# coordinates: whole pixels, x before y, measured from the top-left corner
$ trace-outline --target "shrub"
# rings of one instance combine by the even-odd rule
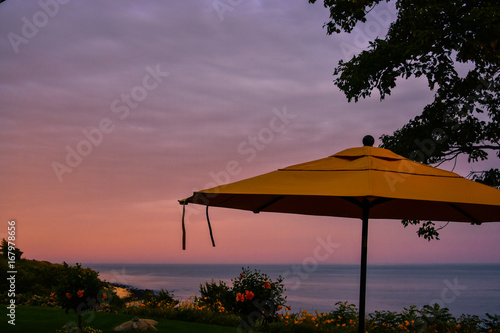
[[[221,281],[217,283],[212,279],[210,283],[206,281],[205,285],[200,285],[200,294],[201,296],[199,300],[199,304],[213,311],[220,312],[225,312],[227,311],[234,312],[235,298],[233,293],[230,288],[225,282]]]
[[[232,292],[235,300],[234,310],[236,314],[240,316],[240,325],[247,329],[259,327],[263,324],[272,322],[278,320],[278,312],[285,304],[286,299],[283,295],[284,290],[283,279],[280,275],[275,283],[266,275],[257,270],[253,272],[248,268],[246,269],[243,268],[241,274],[236,278],[232,280],[233,284]]]
[[[79,263],[74,266],[70,266],[64,262],[64,269],[62,282],[56,289],[56,293],[58,301],[62,308],[66,310],[66,314],[70,310],[74,310],[78,316],[78,327],[82,330],[82,314],[86,311],[95,309],[98,304],[108,304],[111,299],[108,291],[104,290],[107,285],[98,278],[98,273],[90,269],[83,269]]]
[[[488,313],[486,313],[486,315],[487,319],[483,320],[483,322],[481,325],[485,332],[500,332],[500,316],[498,315],[492,315]]]
[[[162,307],[172,307],[176,306],[179,302],[179,301],[174,299],[174,295],[169,293],[169,291],[164,291],[166,290],[161,289],[158,294],[156,294],[152,291],[151,290],[147,290],[144,295],[144,303],[146,306],[150,306],[155,307],[155,306]]]

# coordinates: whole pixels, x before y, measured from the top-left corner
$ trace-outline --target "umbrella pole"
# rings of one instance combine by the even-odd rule
[[[365,333],[365,311],[366,289],[367,262],[367,251],[368,229],[369,204],[366,200],[363,204],[362,232],[361,261],[360,283],[359,302],[359,316],[358,333]]]

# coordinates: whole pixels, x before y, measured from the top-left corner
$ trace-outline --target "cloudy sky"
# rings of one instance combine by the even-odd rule
[[[367,25],[358,27],[351,35],[327,36],[322,26],[329,14],[321,4],[312,5],[306,0],[283,0],[103,1],[43,0],[39,1],[6,1],[0,5],[0,104],[0,237],[7,237],[7,221],[16,219],[16,243],[28,258],[57,262],[240,263],[299,263],[311,257],[321,242],[335,243],[335,250],[320,263],[359,263],[361,221],[349,219],[244,212],[212,208],[211,219],[217,246],[212,249],[203,209],[194,205],[187,206],[187,251],[181,251],[181,208],[176,201],[215,183],[239,180],[294,164],[328,156],[346,148],[360,146],[363,135],[381,136],[400,128],[433,98],[424,80],[401,80],[391,96],[381,103],[377,94],[357,103],[349,103],[331,80],[336,63],[365,48],[368,38],[384,32],[393,13],[390,7],[374,10]],[[441,241],[429,243],[417,237],[414,228],[405,230],[399,221],[372,220],[369,233],[369,263],[470,262],[500,262],[500,225],[490,224],[479,226],[451,223],[441,231]],[[455,171],[463,175],[479,167],[460,159]]]

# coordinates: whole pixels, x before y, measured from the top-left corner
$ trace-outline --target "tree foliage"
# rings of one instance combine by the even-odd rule
[[[87,268],[82,268],[80,264],[76,264],[76,266],[70,266],[64,262],[63,265],[64,268],[62,280],[56,290],[57,299],[62,308],[66,310],[66,314],[70,310],[74,310],[78,317],[78,328],[82,331],[82,315],[87,311],[95,309],[98,304],[107,304],[111,301],[110,292],[106,290],[107,284],[98,278],[98,272]]]
[[[8,244],[10,243],[4,238],[3,238],[0,244],[0,254],[2,258],[12,261],[20,261],[23,254],[23,250],[22,252],[19,248]]]
[[[373,0],[324,0],[324,6],[330,10],[330,20],[324,24],[328,34],[346,32],[350,34],[358,23],[366,22],[369,13],[378,10],[386,3],[396,4],[396,14],[384,37],[377,37],[369,43],[369,47],[347,61],[341,60],[334,71],[335,83],[345,94],[349,101],[369,97],[373,90],[377,90],[383,100],[396,86],[398,78],[425,77],[431,90],[435,92],[433,101],[424,107],[423,112],[394,133],[381,136],[382,147],[423,163],[438,165],[442,162],[455,159],[460,155],[466,155],[471,162],[489,159],[491,152],[494,160],[500,158],[500,99],[499,92],[500,52],[500,3],[496,0],[397,0],[393,1]],[[500,187],[500,169],[493,168],[469,174],[471,179],[495,187]],[[438,238],[432,222],[426,221],[418,233],[428,239]],[[407,221],[406,225],[419,223],[419,221]],[[317,0],[308,0],[313,4]]]

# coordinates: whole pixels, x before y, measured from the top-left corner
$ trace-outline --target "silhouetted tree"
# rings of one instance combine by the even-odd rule
[[[18,261],[20,260],[23,253],[22,251],[14,246],[9,246],[9,245],[8,241],[4,238],[3,238],[0,245],[0,252],[2,257],[8,260],[13,261]]]
[[[414,160],[435,165],[455,159],[460,155],[467,155],[470,162],[500,157],[500,101],[498,80],[500,69],[500,2],[496,0],[397,0],[392,2],[396,7],[395,15],[387,15],[387,9],[380,9],[382,0],[323,0],[324,6],[330,10],[330,21],[324,23],[328,34],[344,32],[351,33],[358,22],[365,22],[370,13],[376,17],[381,17],[377,10],[383,11],[385,19],[394,17],[385,36],[371,41],[369,47],[347,61],[340,60],[334,71],[335,83],[345,94],[349,101],[369,97],[374,89],[378,90],[382,100],[395,88],[397,78],[425,77],[431,90],[435,91],[434,100],[424,108],[421,114],[393,133],[381,137],[383,147]],[[498,188],[500,184],[500,169],[493,168],[469,174],[470,179]],[[426,221],[417,232],[428,240],[437,238],[438,234],[431,221]],[[421,223],[418,221],[403,221],[404,225]],[[462,76],[459,72],[459,68],[468,72]],[[313,4],[317,0],[308,0]],[[488,152],[495,153],[491,157]]]

